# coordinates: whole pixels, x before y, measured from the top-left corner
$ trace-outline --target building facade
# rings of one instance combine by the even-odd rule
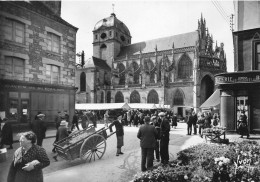
[[[214,75],[218,73],[226,72],[226,58],[224,50],[224,44],[217,45],[217,43],[213,43],[213,37],[209,34],[205,20],[202,16],[198,22],[198,29],[192,32],[132,44],[130,31],[127,26],[112,13],[110,17],[105,18],[96,23],[93,32],[93,56],[106,62],[111,68],[111,86],[104,89],[104,94],[96,97],[105,97],[102,99],[96,99],[108,102],[149,103],[171,105],[179,115],[185,115],[185,108],[193,107],[198,108],[214,91]]]
[[[54,122],[54,118],[58,111],[62,111],[67,110],[72,119],[75,107],[75,67],[76,33],[78,29],[61,18],[61,1],[2,1],[0,4],[0,69],[0,110],[1,114],[8,118],[13,124],[26,123],[33,120],[35,115],[39,112],[45,113],[47,122]]]
[[[237,131],[237,121],[240,115],[241,111],[244,111],[248,118],[248,128],[251,133],[260,133],[260,69],[260,1],[234,1],[235,9],[235,29],[233,33],[234,51],[234,64],[235,72],[223,74],[218,74],[215,78],[217,86],[221,89],[221,124],[231,131]]]

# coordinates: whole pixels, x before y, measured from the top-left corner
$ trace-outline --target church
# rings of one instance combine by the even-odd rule
[[[204,101],[208,99],[215,89],[215,84],[214,75],[221,73],[226,72],[226,57],[223,43],[218,44],[213,42],[213,37],[206,26],[206,22],[202,15],[198,22],[198,28],[194,27],[194,31],[190,32],[132,44],[131,40],[132,36],[127,26],[113,13],[108,17],[102,19],[94,25],[93,36],[93,56],[85,61],[85,65],[76,69],[76,85],[78,88],[76,95],[76,103],[119,103],[123,102],[130,103],[153,103],[163,105],[170,105],[173,110],[182,116],[186,115],[186,111],[192,108],[198,108]]]

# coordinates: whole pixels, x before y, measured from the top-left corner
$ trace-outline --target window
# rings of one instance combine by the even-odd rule
[[[190,78],[192,75],[192,63],[190,59],[187,55],[184,55],[181,59],[178,65],[178,78],[185,79]]]
[[[260,43],[259,41],[256,45],[256,58],[255,56],[256,62],[255,60],[256,64],[256,70],[260,70]]]
[[[177,90],[174,96],[173,103],[173,105],[183,105],[184,101],[183,103],[183,96],[180,90]]]
[[[60,71],[58,66],[52,65],[46,65],[46,77],[48,81],[49,79],[50,83],[59,83],[59,78],[60,76],[59,71]]]
[[[130,95],[130,103],[140,103],[140,95],[135,89]]]
[[[83,71],[80,76],[80,91],[84,92],[85,90],[86,92],[86,75]]]
[[[98,39],[98,35],[96,33],[95,37],[96,41]]]
[[[158,104],[159,102],[159,98],[158,94],[155,90],[151,90],[148,95],[147,103],[151,103]]]
[[[7,75],[20,79],[18,78],[24,78],[24,74],[25,70],[24,60],[19,58],[14,57],[10,57],[9,56],[5,57],[5,71]]]
[[[48,31],[47,36],[47,50],[57,53],[60,53],[60,37],[52,33],[49,33]]]
[[[19,43],[25,44],[25,24],[19,22],[14,20],[8,19],[6,19],[4,27],[4,31],[5,39]]]
[[[111,38],[112,34],[112,31],[109,31],[109,35]]]
[[[125,74],[124,69],[125,71],[125,66],[121,63],[118,65],[119,73],[121,73],[119,76],[119,85],[125,85]]]

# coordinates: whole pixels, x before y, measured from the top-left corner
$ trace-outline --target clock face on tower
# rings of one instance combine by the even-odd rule
[[[102,39],[105,39],[107,35],[105,34],[107,33],[102,33],[101,36]]]

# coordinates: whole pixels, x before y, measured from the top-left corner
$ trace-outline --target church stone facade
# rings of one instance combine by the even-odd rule
[[[104,87],[97,92],[95,80],[92,81],[93,88],[92,92],[96,92],[95,97],[101,96],[105,98],[96,99],[97,102],[101,101],[106,102],[149,103],[169,105],[180,115],[185,115],[185,108],[193,107],[197,108],[215,91],[214,75],[220,73],[226,72],[226,58],[224,50],[224,45],[222,42],[219,47],[217,42],[213,43],[213,37],[209,32],[207,28],[205,19],[201,17],[198,22],[198,29],[192,32],[131,44],[131,35],[127,26],[112,13],[110,17],[100,20],[95,26],[93,32],[93,57],[98,58],[100,63],[107,64],[111,69],[108,87]],[[93,71],[96,76],[92,77],[97,77],[97,71]],[[100,71],[100,68],[93,68]],[[103,94],[96,94],[103,91]],[[79,73],[84,70],[78,70]]]

